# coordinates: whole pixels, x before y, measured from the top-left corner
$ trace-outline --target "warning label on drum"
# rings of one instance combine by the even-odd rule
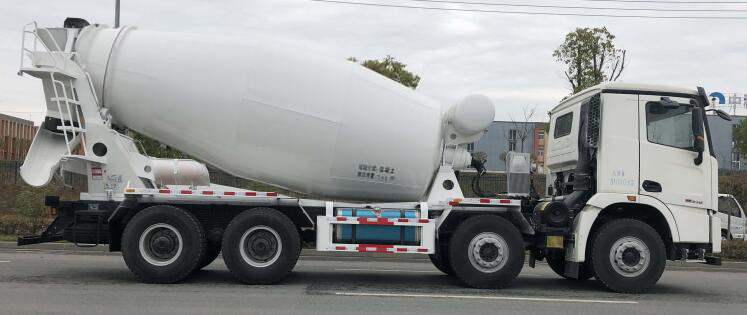
[[[367,179],[377,181],[384,182],[388,182],[396,180],[395,168],[393,166],[370,164],[359,164],[357,172],[357,178]]]

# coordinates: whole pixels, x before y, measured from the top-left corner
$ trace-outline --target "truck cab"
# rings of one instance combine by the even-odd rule
[[[547,161],[548,175],[546,185],[547,201],[537,206],[569,212],[565,221],[537,210],[544,223],[539,224],[539,231],[547,230],[546,235],[563,234],[562,228],[570,229],[561,250],[548,249],[540,253],[565,276],[577,278],[595,276],[620,291],[634,291],[635,287],[645,286],[659,279],[666,259],[705,259],[707,253],[720,253],[721,221],[717,214],[718,165],[712,148],[705,110],[708,101],[702,88],[695,90],[653,85],[609,83],[593,87],[571,96],[550,111],[551,116]]]
[[[739,202],[732,195],[726,194],[719,194],[718,199],[718,212],[716,215],[721,219],[722,225],[721,230],[722,236],[722,240],[728,240],[732,239],[745,240],[745,213]]]

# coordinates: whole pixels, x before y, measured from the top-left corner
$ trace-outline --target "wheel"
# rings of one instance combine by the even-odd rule
[[[205,252],[202,258],[197,266],[196,270],[200,270],[209,265],[217,258],[221,250],[221,245],[210,244],[208,243],[206,247]]]
[[[476,288],[499,288],[508,285],[520,272],[523,267],[525,257],[523,240],[521,235],[514,225],[501,217],[493,215],[480,215],[467,219],[458,226],[451,237],[448,254],[454,275],[467,285]]]
[[[663,273],[666,261],[665,246],[661,238],[653,228],[643,222],[632,219],[617,219],[604,224],[595,234],[592,240],[590,260],[597,279],[610,290],[622,293],[642,293],[651,289]]]
[[[136,214],[125,227],[122,238],[122,254],[127,267],[142,281],[148,283],[173,283],[181,280],[191,273],[197,266],[205,251],[205,237],[202,227],[192,214],[180,208],[163,205],[157,205],[145,209]]]
[[[563,256],[558,257],[546,257],[545,259],[548,265],[555,273],[564,278],[571,280],[577,280],[582,281],[590,279],[594,276],[588,265],[583,262],[579,268],[578,279],[565,276],[565,260]]]
[[[276,210],[268,208],[255,208],[241,213],[230,222],[223,235],[222,247],[223,259],[230,272],[240,281],[249,284],[271,284],[280,282],[290,274],[298,259],[301,245],[299,233],[291,220],[284,214]]]
[[[437,246],[435,254],[429,254],[429,257],[434,266],[440,271],[448,275],[453,275],[453,270],[451,266],[449,261],[447,247]]]

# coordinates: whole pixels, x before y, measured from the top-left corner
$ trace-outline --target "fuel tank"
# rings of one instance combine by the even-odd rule
[[[135,130],[236,176],[266,183],[319,197],[374,200],[413,201],[423,197],[440,162],[443,152],[442,128],[444,112],[439,103],[353,62],[340,58],[324,57],[265,36],[254,34],[239,38],[151,31],[128,28],[112,29],[98,24],[84,28],[76,41],[76,60],[89,74],[100,104],[108,109],[114,123]]]

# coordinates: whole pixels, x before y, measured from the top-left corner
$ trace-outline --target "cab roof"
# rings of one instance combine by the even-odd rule
[[[697,90],[663,85],[626,83],[612,82],[604,83],[588,88],[569,97],[550,110],[550,113],[552,113],[565,108],[577,102],[601,91],[613,90],[616,92],[629,92],[634,95],[637,92],[675,93],[680,94],[698,95]]]

